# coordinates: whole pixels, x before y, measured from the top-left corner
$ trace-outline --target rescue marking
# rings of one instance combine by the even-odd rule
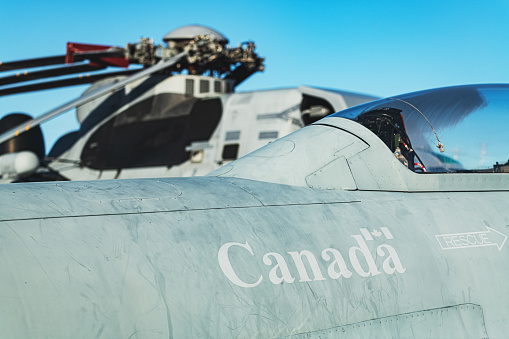
[[[438,242],[443,250],[447,250],[456,249],[478,247],[496,246],[500,252],[507,239],[507,236],[496,230],[487,226],[486,225],[487,231],[473,232],[436,235],[435,236]]]
[[[221,246],[218,252],[218,263],[223,273],[229,281],[238,286],[245,288],[252,288],[258,286],[266,277],[272,284],[279,285],[284,283],[291,284],[299,278],[298,282],[322,281],[328,279],[349,279],[355,273],[362,277],[369,277],[384,273],[390,275],[397,273],[402,274],[406,271],[394,247],[386,243],[385,241],[395,239],[387,227],[380,227],[380,231],[374,230],[370,232],[367,228],[360,228],[361,235],[350,235],[355,241],[354,245],[341,252],[334,248],[325,248],[316,255],[309,250],[293,251],[286,252],[284,255],[276,252],[267,252],[261,256],[252,249],[249,243],[230,242]],[[254,275],[252,269],[234,262],[238,260],[251,260],[252,256],[256,260],[262,261],[264,265],[271,267],[267,273],[259,267]],[[371,249],[366,241],[373,245],[374,238],[381,240],[374,244]],[[247,280],[246,268],[250,274],[251,278]],[[236,254],[230,255],[231,248]],[[326,273],[322,270],[326,266]]]

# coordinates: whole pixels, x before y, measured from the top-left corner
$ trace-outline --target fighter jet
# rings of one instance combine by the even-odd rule
[[[509,177],[507,173],[507,139],[506,134],[509,85],[478,85],[438,89],[400,95],[351,108],[320,120],[216,170],[206,177],[7,184],[0,187],[0,328],[5,338],[67,338],[71,337],[108,338],[505,338],[509,332],[509,298],[507,287],[509,216]]]
[[[143,39],[124,48],[86,44],[68,43],[66,56],[0,63],[0,72],[37,67],[34,71],[23,71],[0,78],[0,96],[86,83],[93,83],[81,97],[34,119],[25,114],[16,113],[7,115],[0,120],[0,133],[12,131],[0,138],[0,182],[112,179],[124,178],[204,175],[264,145],[337,111],[378,98],[350,92],[306,86],[235,93],[235,88],[252,75],[264,69],[264,59],[257,55],[254,42],[246,42],[235,48],[227,45],[230,40],[215,30],[199,24],[177,28],[164,36],[164,45],[155,45],[150,39]],[[75,107],[80,128],[76,131],[66,131],[50,150],[46,152],[43,135],[38,125]],[[108,67],[130,66],[145,67],[112,72],[103,72]],[[89,72],[76,77],[60,79],[78,72]],[[40,71],[41,66],[51,67]]]

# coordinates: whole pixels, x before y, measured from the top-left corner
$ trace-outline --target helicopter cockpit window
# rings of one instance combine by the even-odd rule
[[[509,140],[506,135],[506,129],[509,124],[509,114],[506,112],[509,100],[509,85],[478,85],[476,86],[462,86],[423,91],[389,98],[362,105],[336,113],[333,116],[350,118],[359,122],[376,134],[409,169],[418,172],[448,172],[452,173],[463,172],[509,172]]]
[[[182,94],[168,93],[162,93],[133,105],[111,119],[94,132],[85,144],[81,157],[82,162],[88,167],[99,170],[104,170],[158,166],[165,166],[169,167],[181,164],[191,158],[191,162],[201,162],[203,158],[203,151],[190,149],[189,146],[209,140],[219,124],[222,113],[222,104],[219,98],[204,99],[190,98]]]

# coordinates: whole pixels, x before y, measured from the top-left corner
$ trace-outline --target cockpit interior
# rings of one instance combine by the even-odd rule
[[[509,94],[509,85],[471,85],[428,90],[393,97],[357,106],[334,114],[333,116],[348,118],[358,122],[378,136],[404,165],[414,172],[423,173],[492,173],[509,172],[509,155],[507,151],[509,144],[506,134],[506,126],[509,126],[509,116],[505,111]]]

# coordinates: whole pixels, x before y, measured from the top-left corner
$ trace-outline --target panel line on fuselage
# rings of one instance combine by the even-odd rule
[[[216,210],[239,209],[261,208],[276,207],[310,206],[317,205],[334,205],[341,204],[360,203],[360,200],[355,200],[353,201],[323,202],[310,203],[280,204],[265,204],[262,206],[235,206],[213,207],[190,209],[182,209],[155,211],[129,212],[115,213],[93,214],[71,215],[26,218],[12,219],[0,219],[0,222],[6,222],[38,220],[54,219],[77,218],[112,216],[138,215],[151,214],[164,213],[187,212],[201,211]]]

